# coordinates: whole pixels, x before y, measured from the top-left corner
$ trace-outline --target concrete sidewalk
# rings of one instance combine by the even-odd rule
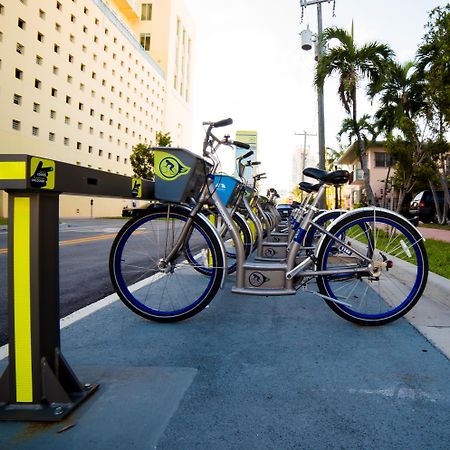
[[[432,239],[439,240],[445,242],[450,242],[450,230],[441,229],[424,227],[419,225],[418,229],[421,233],[425,239]]]
[[[404,319],[383,327],[359,327],[340,318],[315,296],[300,291],[296,296],[274,298],[238,296],[230,293],[232,279],[227,283],[208,308],[190,320],[174,324],[159,324],[146,321],[132,313],[112,297],[104,302],[107,306],[77,321],[72,317],[63,322],[71,324],[62,330],[62,351],[82,383],[100,383],[99,390],[62,422],[50,424],[0,423],[0,449],[7,449],[171,449],[323,449],[327,448],[364,449],[396,448],[447,449],[450,438],[448,419],[450,415],[450,362],[444,354],[447,350],[431,332],[447,329],[450,307],[440,293],[449,291],[449,281],[431,277],[426,293],[407,318],[428,335],[427,339]]]

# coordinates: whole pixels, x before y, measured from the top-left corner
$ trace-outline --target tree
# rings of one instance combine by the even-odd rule
[[[154,153],[152,144],[144,144],[140,143],[133,147],[130,157],[130,161],[135,175],[140,178],[147,179],[154,179]],[[171,145],[171,141],[170,132],[164,133],[160,132],[156,132],[156,147],[167,147]]]
[[[372,99],[378,95],[380,107],[375,115],[377,126],[387,137],[385,147],[391,158],[395,171],[392,178],[393,186],[398,193],[397,211],[401,210],[406,195],[412,192],[423,168],[429,161],[426,142],[426,131],[428,126],[427,113],[427,106],[424,100],[423,81],[415,69],[413,61],[409,61],[404,64],[392,61],[387,66],[383,76],[377,82],[371,84],[368,94]]]
[[[445,157],[449,150],[449,146],[444,137],[445,132],[449,129],[450,115],[450,3],[443,7],[434,8],[429,15],[429,21],[426,25],[427,31],[417,53],[417,67],[418,71],[425,81],[424,88],[426,99],[431,111],[430,119],[438,136],[436,141],[436,145],[432,153],[434,162],[445,197],[445,204],[443,213],[441,216],[439,205],[435,198],[436,209],[439,221],[443,224],[447,217],[446,211],[450,206],[450,198],[448,186],[448,175],[445,171]],[[430,182],[430,186],[435,194],[435,188],[434,183]]]
[[[383,76],[379,79],[378,83],[372,83],[368,91],[368,95],[372,100],[376,95],[380,95],[379,103],[380,107],[375,115],[376,124],[379,130],[387,134],[391,133],[395,128],[399,128],[399,124],[401,120],[405,116],[410,119],[414,119],[424,108],[424,90],[422,80],[415,69],[413,60],[402,64],[392,60],[387,66]]]
[[[156,146],[161,147],[170,147],[172,144],[170,133],[170,132],[163,133],[158,131],[157,133],[156,131]]]
[[[425,87],[427,97],[433,104],[438,113],[441,124],[445,121],[447,128],[450,121],[450,3],[443,7],[437,7],[432,10],[429,15],[429,21],[426,25],[427,31],[417,52],[417,69],[422,75],[426,82]]]
[[[370,183],[366,149],[358,123],[357,96],[358,85],[366,79],[371,83],[377,83],[381,77],[388,61],[392,58],[393,52],[387,45],[374,42],[358,47],[354,41],[353,32],[349,33],[344,29],[333,27],[324,30],[321,39],[326,49],[319,59],[316,70],[314,83],[317,87],[323,86],[325,79],[334,74],[338,75],[339,79],[338,95],[345,110],[350,117],[352,128],[358,144],[360,162],[364,175],[365,190],[370,204],[375,204],[376,202]],[[331,47],[332,40],[337,40],[338,44]]]

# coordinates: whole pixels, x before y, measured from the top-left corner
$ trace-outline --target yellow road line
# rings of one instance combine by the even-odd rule
[[[60,241],[59,245],[62,246],[79,244],[80,243],[84,243],[102,240],[109,239],[114,239],[117,233],[109,233],[111,234],[106,234],[95,236],[86,237],[84,238],[80,238],[69,240]]]
[[[76,245],[74,244],[84,243],[102,240],[109,239],[114,239],[116,235],[116,233],[112,233],[110,234],[106,234],[95,236],[88,237],[69,240],[60,241],[59,245],[61,246]],[[9,250],[6,248],[0,248],[0,254],[6,254]]]

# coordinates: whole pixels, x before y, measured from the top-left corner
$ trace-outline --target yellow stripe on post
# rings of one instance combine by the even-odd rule
[[[13,244],[14,252],[13,264],[14,282],[14,341],[16,388],[16,402],[33,402],[32,373],[31,328],[30,263],[30,198],[24,197],[16,197],[14,200],[14,240]]]
[[[21,180],[26,179],[26,161],[17,162],[9,161],[5,161],[0,163],[0,180]]]

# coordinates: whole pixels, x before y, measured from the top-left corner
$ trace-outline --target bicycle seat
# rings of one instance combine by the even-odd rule
[[[304,181],[299,183],[299,188],[304,191],[308,193],[314,192],[318,192],[318,191],[320,188],[320,183],[318,184],[313,185],[312,183],[306,182],[305,183]]]
[[[318,180],[326,184],[333,185],[341,185],[347,183],[351,174],[346,170],[338,170],[330,172],[323,170],[315,168],[306,168],[303,172],[304,175]]]

